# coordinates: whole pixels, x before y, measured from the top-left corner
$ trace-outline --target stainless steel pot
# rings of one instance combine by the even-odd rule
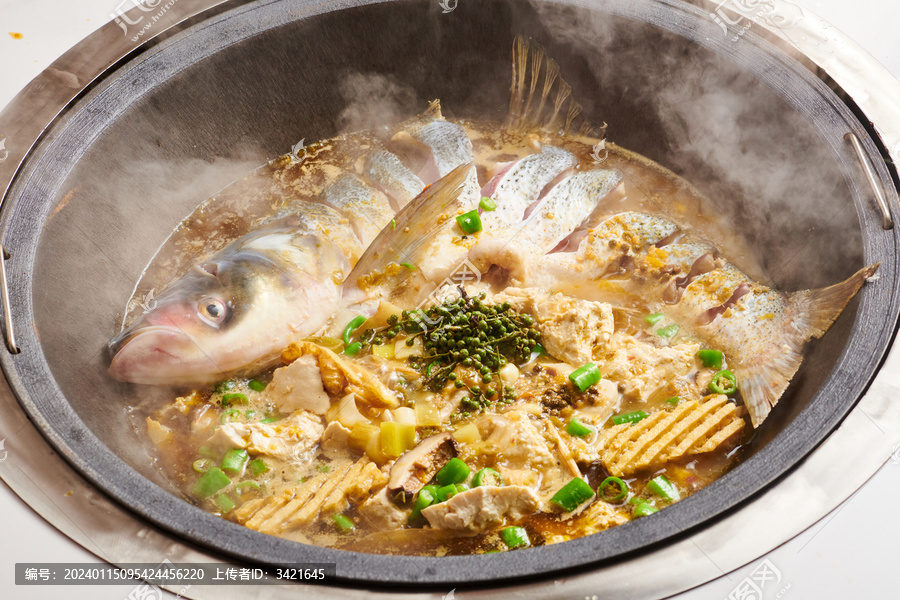
[[[58,117],[12,179],[0,217],[10,286],[6,331],[16,331],[19,353],[0,356],[6,376],[25,410],[59,452],[93,484],[149,522],[213,551],[267,563],[336,561],[340,577],[357,582],[416,583],[497,582],[607,564],[637,552],[649,552],[733,511],[790,471],[837,426],[870,384],[893,337],[898,313],[896,231],[887,227],[896,208],[896,174],[879,137],[841,87],[808,61],[790,56],[777,38],[758,28],[737,36],[704,11],[683,2],[484,2],[463,4],[446,16],[431,2],[351,2],[328,6],[307,2],[257,2],[206,18],[157,45],[144,46],[92,85]],[[502,116],[507,94],[509,48],[517,32],[539,39],[557,60],[589,114],[610,123],[609,138],[679,172],[712,199],[718,210],[741,225],[751,247],[781,289],[822,286],[848,274],[864,263],[882,262],[879,282],[866,288],[826,337],[815,345],[784,400],[755,436],[747,461],[710,487],[656,516],[573,542],[506,555],[434,559],[361,555],[308,547],[252,532],[204,513],[179,498],[156,470],[121,401],[127,392],[106,379],[103,348],[140,272],[175,225],[200,201],[229,182],[244,168],[280,154],[299,138],[316,139],[334,135],[349,97],[343,84],[353,72],[381,74],[407,90],[405,111],[439,96],[451,116]],[[885,213],[874,203],[873,188],[885,197]]]

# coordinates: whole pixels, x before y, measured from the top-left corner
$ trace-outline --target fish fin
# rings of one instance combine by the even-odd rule
[[[431,239],[436,232],[455,216],[459,197],[473,164],[469,162],[459,166],[433,184],[427,186],[419,195],[403,208],[379,234],[365,251],[348,277],[346,282],[352,285],[358,285],[361,277],[374,272],[383,270],[391,264],[414,263],[415,250]]]
[[[598,126],[582,116],[583,107],[572,96],[572,87],[560,76],[558,63],[548,56],[540,44],[518,35],[513,43],[512,56],[512,78],[510,104],[506,122],[507,129],[517,131],[539,128],[554,132],[560,130],[564,133],[604,138],[606,125]]]
[[[754,428],[760,425],[781,397],[799,368],[804,356],[803,345],[812,338],[819,338],[828,330],[866,280],[874,275],[881,263],[864,267],[846,280],[826,288],[796,292],[789,296],[790,313],[786,320],[784,342],[778,351],[766,355],[762,360],[735,369],[741,388],[743,397]]]

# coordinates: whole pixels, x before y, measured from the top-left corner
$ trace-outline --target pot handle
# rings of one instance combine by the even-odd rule
[[[859,138],[855,133],[849,132],[844,136],[846,140],[850,141],[871,188],[875,196],[877,204],[881,212],[883,220],[883,229],[888,230],[893,228],[894,224],[886,196],[877,176],[874,171],[872,166],[865,153],[865,151]]]
[[[53,123],[74,100],[107,71],[140,48],[148,46],[148,42],[170,36],[191,24],[188,20],[217,6],[228,3],[227,9],[244,4],[243,0],[180,0],[165,3],[161,0],[153,0],[138,4],[126,12],[118,8],[111,21],[83,40],[55,61],[24,88],[0,114],[0,209],[2,209],[13,183],[26,159]],[[14,354],[19,352],[14,336],[6,274],[6,262],[11,259],[4,246],[0,245],[0,292],[2,297],[7,349]]]

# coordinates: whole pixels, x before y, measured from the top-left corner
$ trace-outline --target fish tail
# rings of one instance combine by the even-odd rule
[[[572,86],[561,77],[558,63],[548,56],[540,44],[518,35],[513,43],[511,93],[506,125],[509,130],[517,131],[540,128],[552,131],[562,130],[566,134],[572,132],[582,136],[603,135],[605,129],[582,117],[582,106],[572,96]]]
[[[812,338],[820,338],[831,326],[868,278],[872,277],[879,267],[880,263],[866,266],[844,281],[825,288],[797,292],[789,295],[783,330],[779,346],[751,363],[734,370],[740,382],[742,395],[754,428],[761,424],[787,388],[792,378],[798,370],[803,359],[803,345]]]

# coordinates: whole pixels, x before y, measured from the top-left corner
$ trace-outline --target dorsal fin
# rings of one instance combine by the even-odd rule
[[[512,78],[510,104],[506,124],[507,129],[514,131],[544,129],[548,131],[604,138],[606,125],[599,126],[582,116],[582,106],[572,98],[572,87],[560,76],[558,63],[546,55],[542,45],[518,35],[515,39],[512,52]]]

